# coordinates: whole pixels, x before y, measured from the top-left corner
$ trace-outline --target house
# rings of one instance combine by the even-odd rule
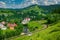
[[[22,24],[26,24],[29,23],[30,19],[31,18],[25,18],[22,22]]]
[[[22,35],[27,34],[29,31],[27,23],[28,24],[30,20],[30,18],[26,18],[22,21],[23,27],[24,25],[23,29],[23,33],[20,34]]]
[[[0,29],[2,30],[6,30],[8,28],[6,27],[1,23],[0,24]]]
[[[0,28],[3,28],[4,26],[4,25],[0,23]]]
[[[5,21],[0,22],[4,25],[6,24]]]
[[[12,30],[14,30],[14,26],[15,27],[18,25],[14,23],[12,24],[13,23],[8,23],[7,26]]]

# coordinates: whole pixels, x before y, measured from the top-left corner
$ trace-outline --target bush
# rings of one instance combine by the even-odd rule
[[[30,31],[33,31],[37,29],[41,29],[42,27],[42,25],[37,21],[30,21],[32,22],[28,23],[28,27]]]
[[[10,38],[11,37],[20,35],[20,34],[22,31],[22,27],[23,27],[21,23],[19,26],[15,27],[15,30],[9,30],[11,29],[4,30],[0,30],[0,40],[4,40],[6,38]]]

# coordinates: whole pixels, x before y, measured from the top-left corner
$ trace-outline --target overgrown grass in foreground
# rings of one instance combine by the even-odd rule
[[[60,22],[58,23],[57,23],[54,25],[48,27],[48,28],[41,31],[38,31],[34,33],[33,34],[32,36],[28,36],[26,35],[22,36],[12,39],[13,40],[60,40]]]

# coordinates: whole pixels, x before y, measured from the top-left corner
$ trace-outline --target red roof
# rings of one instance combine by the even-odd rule
[[[14,27],[18,25],[14,23],[15,24],[8,23],[7,26],[12,27]]]

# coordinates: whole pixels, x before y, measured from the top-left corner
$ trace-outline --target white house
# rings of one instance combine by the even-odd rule
[[[8,28],[6,27],[1,23],[0,24],[0,29],[2,30],[6,30]]]
[[[22,24],[26,24],[29,23],[30,19],[31,18],[25,18],[22,22]]]

